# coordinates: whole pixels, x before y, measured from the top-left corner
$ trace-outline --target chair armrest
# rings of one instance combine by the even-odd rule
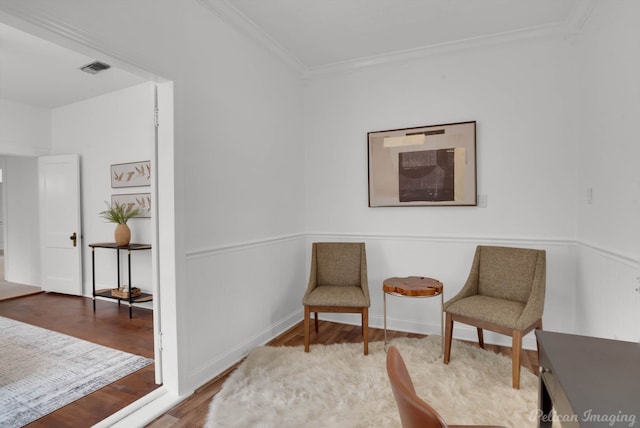
[[[463,287],[455,296],[448,300],[444,304],[444,311],[446,311],[449,305],[457,301],[467,297],[473,296],[478,294],[479,273],[480,257],[480,251],[481,250],[477,249],[473,260],[471,269],[467,279]]]
[[[370,306],[370,298],[368,284],[367,265],[366,256],[366,252],[364,242],[361,248],[361,260],[360,267],[361,279],[360,281],[362,290],[367,302],[367,305]]]
[[[538,256],[531,290],[529,298],[516,324],[516,328],[520,329],[524,329],[528,327],[537,320],[542,318],[544,308],[544,304],[546,284],[546,253],[544,250],[540,250]]]
[[[303,304],[307,296],[316,288],[317,284],[317,264],[316,249],[316,245],[313,243],[312,250],[311,265],[307,289],[303,298]]]

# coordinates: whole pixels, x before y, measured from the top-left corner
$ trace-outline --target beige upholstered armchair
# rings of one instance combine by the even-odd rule
[[[477,246],[469,276],[464,286],[458,294],[443,305],[446,314],[444,363],[449,364],[453,326],[454,321],[476,326],[480,346],[484,348],[483,328],[512,337],[512,387],[518,390],[520,379],[520,357],[522,345],[522,337],[533,329],[542,329],[542,317],[544,304],[546,277],[546,254],[544,250],[485,246]]]
[[[313,243],[310,276],[307,290],[303,299],[304,310],[305,352],[309,352],[310,332],[310,313],[314,311],[315,319],[315,331],[318,332],[318,312],[360,313],[362,321],[362,331],[364,342],[364,354],[368,355],[368,310],[370,303],[367,275],[365,243]]]

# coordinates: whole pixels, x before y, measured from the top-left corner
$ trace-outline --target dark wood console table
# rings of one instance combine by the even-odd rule
[[[100,297],[104,298],[117,300],[119,305],[121,301],[127,302],[129,307],[129,318],[132,318],[132,308],[134,303],[148,302],[152,300],[152,295],[147,293],[142,293],[132,297],[131,262],[131,255],[132,251],[145,250],[150,250],[152,247],[148,244],[138,244],[134,243],[124,246],[119,246],[114,243],[93,243],[89,244],[92,254],[92,282],[93,310],[95,313],[96,307],[96,297]],[[126,250],[128,259],[128,298],[114,296],[111,289],[106,289],[96,290],[95,275],[95,248],[103,248],[116,250],[117,266],[117,289],[121,289],[120,260],[120,250]]]
[[[538,427],[552,427],[552,406],[558,412],[556,417],[563,427],[612,427],[617,428],[634,426],[640,422],[640,343],[636,343],[536,330],[538,344],[540,373]]]

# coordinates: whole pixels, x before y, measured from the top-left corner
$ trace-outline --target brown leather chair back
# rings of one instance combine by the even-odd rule
[[[417,396],[411,379],[404,362],[397,348],[391,345],[387,351],[387,358],[386,362],[388,375],[398,408],[403,428],[446,428],[447,424],[437,412],[432,407]]]

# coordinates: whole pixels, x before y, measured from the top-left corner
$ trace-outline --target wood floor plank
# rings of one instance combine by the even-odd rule
[[[88,298],[50,293],[43,293],[0,302],[0,315],[9,318],[69,335],[116,349],[150,358],[154,358],[153,327],[153,311],[134,307],[133,318],[129,319],[127,306],[107,301],[97,301],[97,311],[93,313],[92,300]],[[155,382],[155,370],[152,364],[27,425],[31,428],[40,427],[89,427],[102,420],[159,387]]]

